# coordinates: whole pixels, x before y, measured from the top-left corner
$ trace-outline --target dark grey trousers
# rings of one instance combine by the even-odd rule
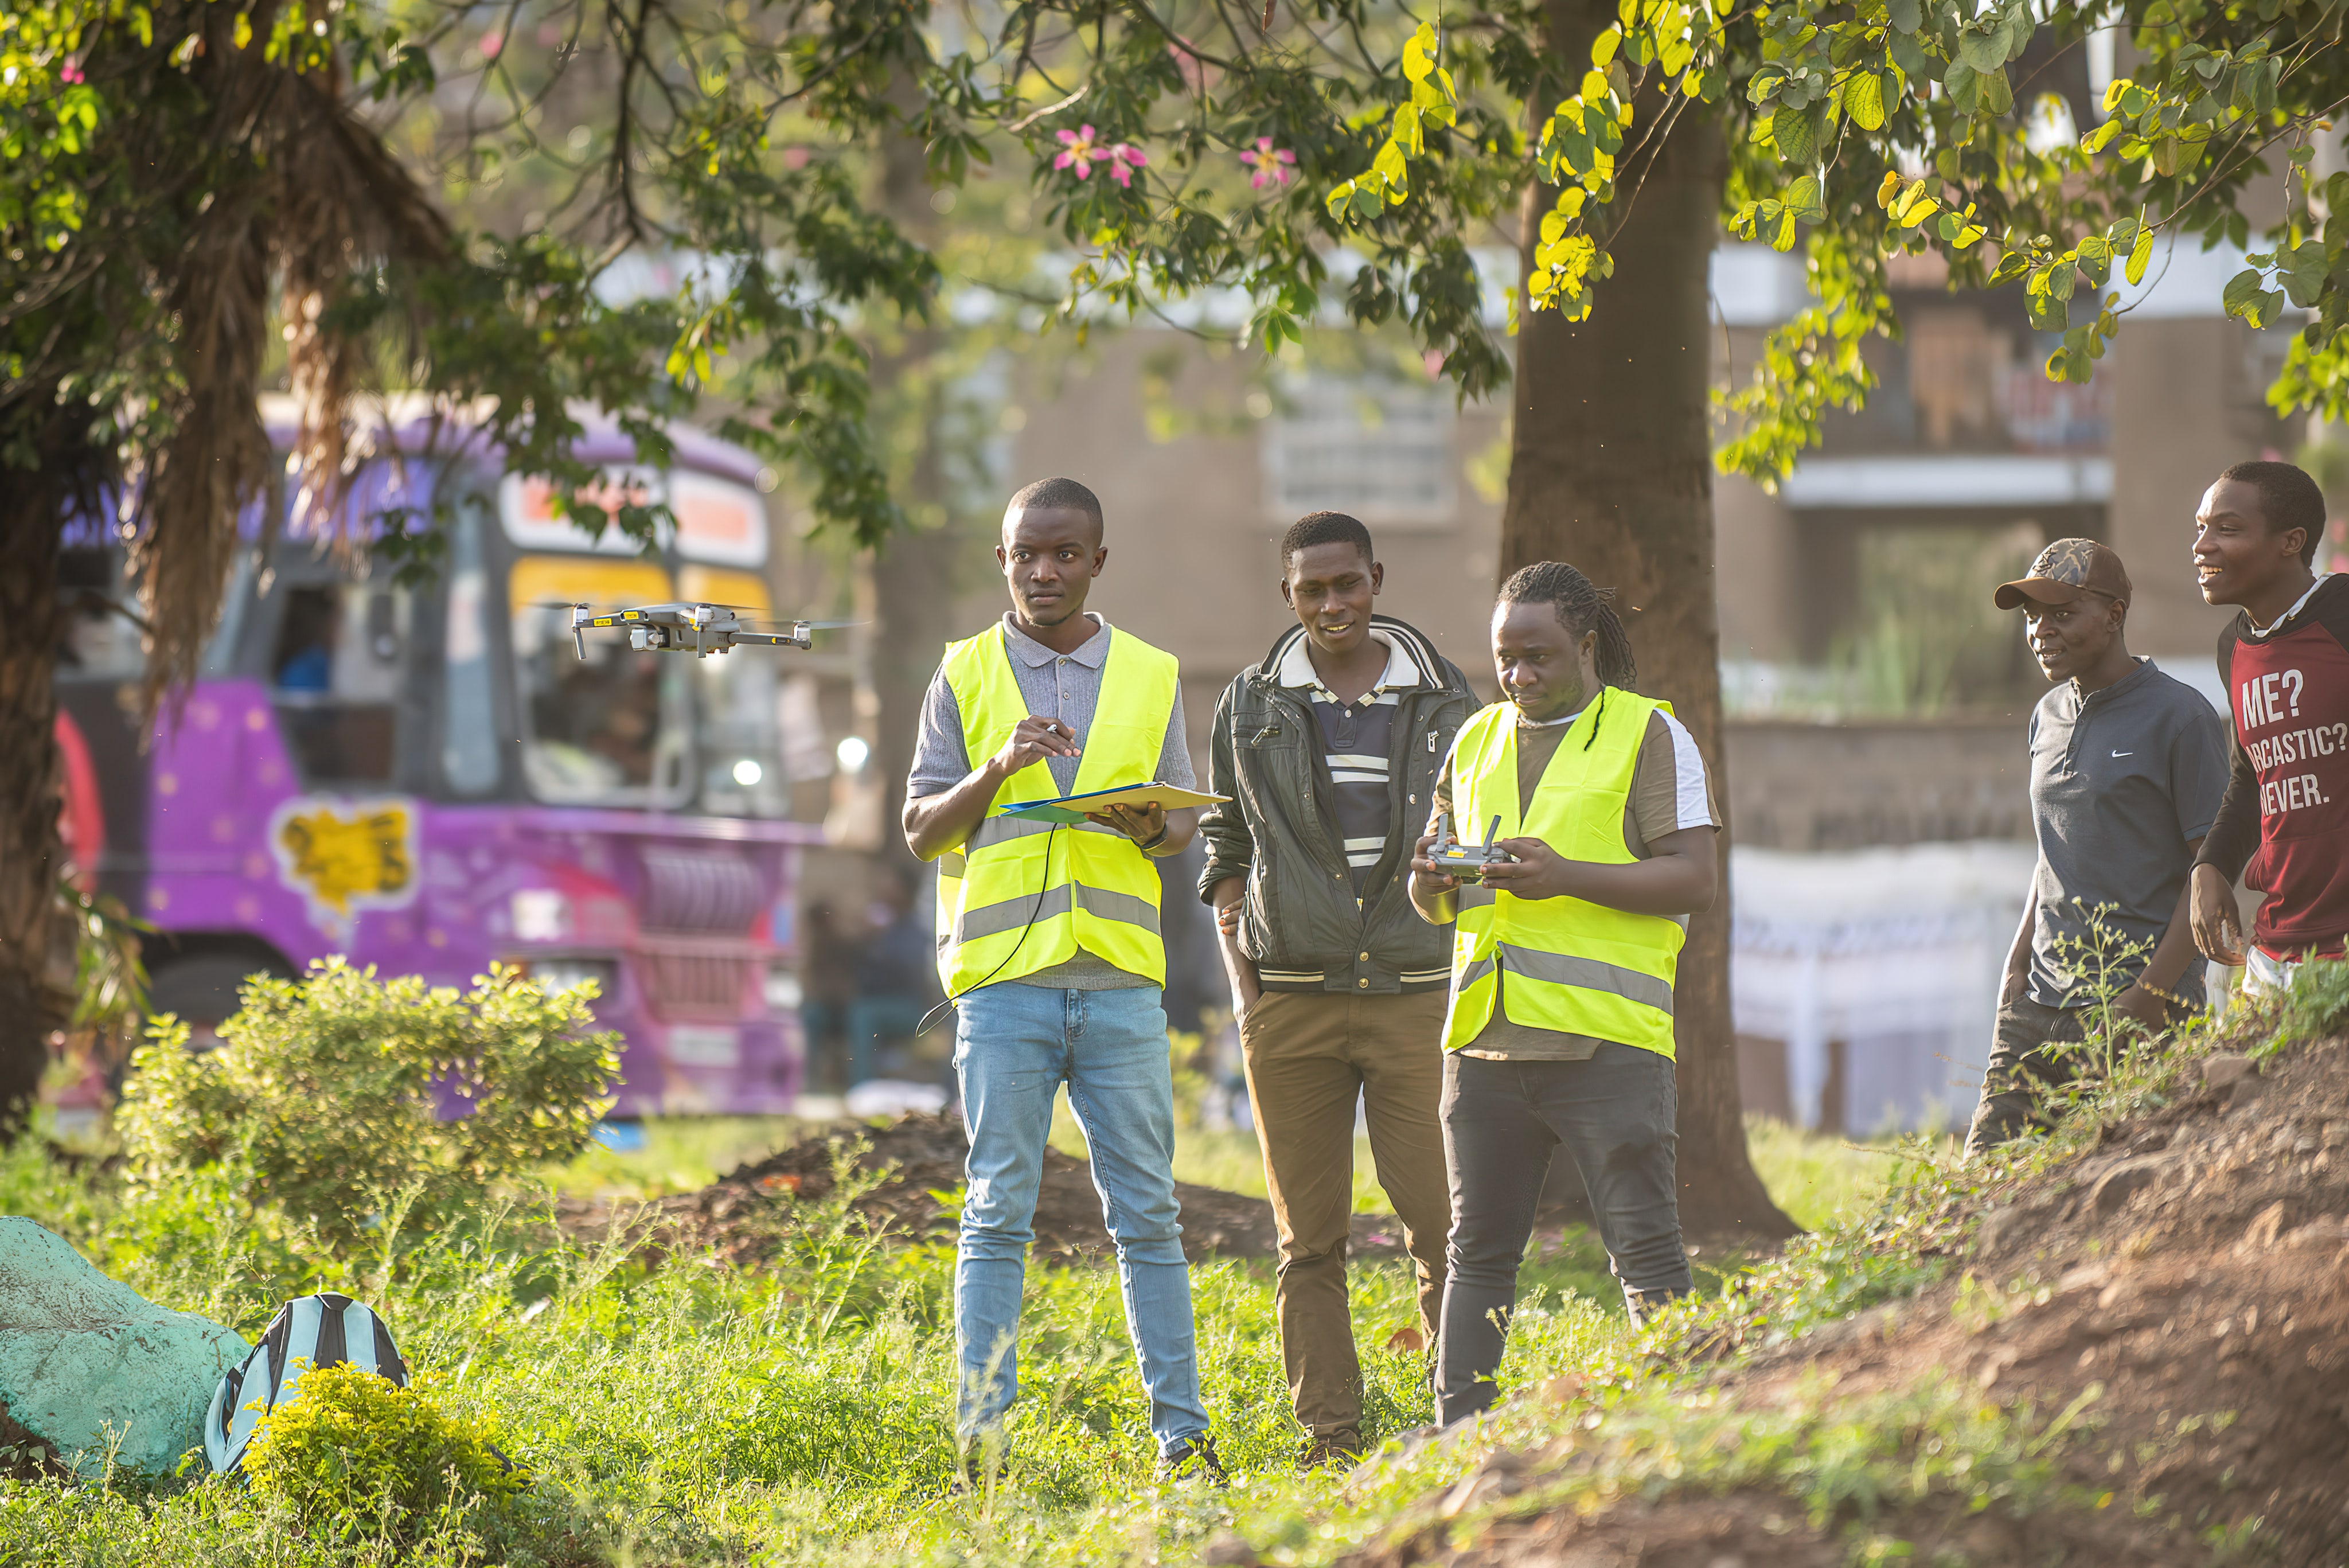
[[[2054,1125],[2047,1101],[2052,1093],[2072,1082],[2080,1060],[2078,1053],[2048,1050],[2048,1046],[2079,1043],[2084,1037],[2088,1009],[2054,1008],[2025,996],[2002,1004],[1998,1012],[1980,1101],[1969,1130],[1965,1152],[1970,1158],[2031,1131]],[[2199,1005],[2198,990],[2189,1002],[2167,1004],[2167,1028],[2175,1029],[2188,1021]]]
[[[1661,1303],[1692,1288],[1677,1216],[1674,1064],[1658,1053],[1605,1042],[1588,1061],[1495,1061],[1447,1053],[1442,1115],[1453,1209],[1437,1367],[1438,1418],[1445,1425],[1487,1407],[1498,1395],[1495,1381],[1516,1293],[1517,1275],[1553,1152],[1563,1141],[1581,1175],[1611,1267],[1635,1308]]]
[[[1969,1158],[2047,1123],[2044,1099],[2048,1091],[2068,1083],[2075,1075],[2072,1055],[2046,1051],[2048,1044],[2077,1043],[2084,1037],[2078,1011],[2044,1005],[2024,996],[2002,1004],[1998,1012],[1981,1099],[1971,1125],[1965,1151]]]

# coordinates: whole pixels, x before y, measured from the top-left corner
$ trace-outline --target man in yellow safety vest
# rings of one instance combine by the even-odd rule
[[[1025,1261],[1056,1093],[1063,1083],[1085,1137],[1118,1257],[1128,1324],[1149,1398],[1162,1474],[1223,1480],[1199,1391],[1193,1314],[1171,1167],[1174,1134],[1156,858],[1179,853],[1195,833],[1196,809],[1116,808],[1073,826],[991,814],[996,806],[1151,783],[1194,788],[1174,658],[1084,610],[1088,589],[1107,561],[1101,504],[1085,485],[1060,477],[1027,485],[1009,504],[997,552],[1013,609],[978,636],[949,645],[926,696],[903,824],[910,848],[938,866],[937,942],[941,981],[959,1010],[954,1057],[970,1141],[955,1292],[961,1384],[956,1420],[969,1466],[978,1462],[1017,1392],[1016,1337]]]
[[[1436,818],[1415,849],[1412,895],[1423,919],[1455,922],[1442,1114],[1453,1208],[1437,1361],[1438,1419],[1448,1425],[1490,1406],[1522,1258],[1554,1149],[1565,1143],[1588,1189],[1599,1232],[1635,1318],[1692,1288],[1676,1203],[1673,982],[1687,916],[1709,908],[1717,891],[1717,815],[1698,748],[1664,703],[1635,693],[1631,649],[1607,597],[1570,565],[1541,562],[1515,573],[1503,587],[1491,628],[1502,698],[1464,723],[1433,790]],[[1513,857],[1464,880],[1431,857],[1438,826],[1449,816],[1462,844],[1495,846]]]

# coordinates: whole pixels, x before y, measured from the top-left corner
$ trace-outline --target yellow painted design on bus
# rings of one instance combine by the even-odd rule
[[[398,798],[350,801],[310,797],[287,802],[274,815],[270,835],[281,880],[307,898],[313,922],[329,929],[347,929],[360,909],[402,906],[414,898],[417,871],[416,822],[412,802]]]

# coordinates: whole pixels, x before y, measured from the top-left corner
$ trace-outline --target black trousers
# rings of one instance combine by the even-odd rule
[[[1495,1381],[1516,1293],[1517,1275],[1553,1152],[1562,1141],[1580,1171],[1611,1266],[1635,1310],[1688,1293],[1692,1282],[1677,1216],[1675,1094],[1672,1061],[1654,1052],[1607,1042],[1587,1061],[1497,1061],[1447,1054],[1442,1115],[1453,1208],[1437,1368],[1438,1417],[1444,1425],[1486,1408],[1498,1395]]]

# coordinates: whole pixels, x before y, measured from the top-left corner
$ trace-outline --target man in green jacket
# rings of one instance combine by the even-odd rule
[[[1440,1038],[1448,985],[1447,933],[1419,919],[1406,893],[1412,845],[1456,730],[1478,704],[1461,672],[1405,622],[1372,613],[1383,576],[1365,525],[1342,514],[1317,513],[1291,525],[1281,545],[1283,597],[1298,619],[1259,664],[1236,677],[1218,702],[1211,746],[1211,790],[1230,798],[1202,815],[1207,858],[1201,891],[1216,908],[1281,1251],[1276,1298],[1285,1362],[1309,1467],[1347,1459],[1361,1451],[1361,1382],[1345,1282],[1356,1106],[1364,1102],[1375,1165],[1417,1265],[1423,1341],[1433,1345],[1441,1309],[1449,1200],[1438,1108],[1444,1077]]]

